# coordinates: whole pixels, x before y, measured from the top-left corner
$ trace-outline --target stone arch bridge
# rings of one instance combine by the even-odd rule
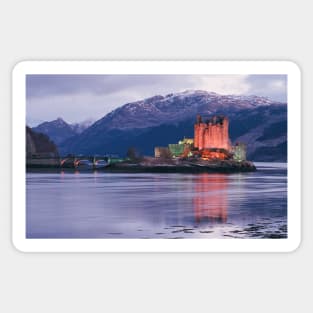
[[[62,157],[60,159],[60,166],[63,168],[76,168],[80,166],[87,165],[91,167],[96,167],[101,164],[110,164],[110,157],[108,156],[80,156],[68,155],[70,156]]]

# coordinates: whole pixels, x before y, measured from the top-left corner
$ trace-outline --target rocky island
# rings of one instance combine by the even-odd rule
[[[125,172],[173,172],[177,173],[216,172],[228,173],[239,172],[248,172],[257,170],[255,166],[251,161],[246,161],[246,144],[237,142],[234,146],[231,143],[228,130],[229,126],[229,121],[227,117],[220,115],[211,117],[205,120],[198,114],[194,127],[194,138],[185,138],[176,144],[169,144],[168,147],[155,147],[155,157],[138,157],[134,151],[129,151],[129,157],[126,161],[109,165],[107,170]]]
[[[105,171],[115,172],[146,173],[215,173],[224,173],[247,172],[251,172],[256,171],[256,167],[251,161],[219,160],[183,159],[159,159],[146,157],[141,160],[135,161],[127,161],[111,164],[105,168]]]
[[[111,164],[105,169],[114,172],[125,172],[186,173],[211,172],[227,173],[256,171],[256,166],[250,161],[246,160],[246,144],[237,142],[233,146],[229,137],[229,119],[222,115],[218,115],[205,119],[198,115],[194,127],[194,138],[185,138],[176,144],[169,144],[168,147],[155,147],[155,157],[140,157],[135,150],[130,149],[128,152],[128,157],[125,161]]]

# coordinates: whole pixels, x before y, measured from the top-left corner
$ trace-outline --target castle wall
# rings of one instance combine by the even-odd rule
[[[199,125],[197,122],[194,126],[194,147],[197,148],[199,147]]]
[[[194,133],[194,147],[200,150],[205,149],[216,148],[230,150],[230,142],[228,133],[229,123],[228,119],[225,117],[219,116],[215,116],[205,123],[198,120],[194,128],[195,132]]]
[[[201,123],[199,124],[198,133],[198,146],[199,150],[202,150],[204,147],[204,143],[205,133],[206,125],[205,123]]]

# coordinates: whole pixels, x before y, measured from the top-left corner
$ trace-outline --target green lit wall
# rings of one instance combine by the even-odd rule
[[[172,155],[176,157],[181,155],[182,153],[183,155],[185,145],[183,144],[169,144],[169,149]]]
[[[246,160],[246,145],[244,144],[238,144],[233,147],[234,156],[233,154],[233,159],[237,161],[242,161]]]

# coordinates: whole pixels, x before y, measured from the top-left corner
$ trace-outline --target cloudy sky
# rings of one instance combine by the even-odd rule
[[[273,100],[286,102],[287,94],[287,77],[283,75],[27,75],[26,82],[26,98],[27,122],[30,126],[34,126],[44,121],[50,121],[60,117],[69,123],[79,122],[90,119],[97,120],[118,107],[126,103],[139,100],[156,95],[162,95],[189,90],[204,90],[221,94],[252,95],[265,96]]]

